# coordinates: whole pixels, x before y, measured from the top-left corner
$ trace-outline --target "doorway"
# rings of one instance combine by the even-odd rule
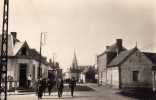
[[[27,79],[26,75],[27,71],[27,64],[20,64],[19,73],[19,87],[26,88],[27,86]]]

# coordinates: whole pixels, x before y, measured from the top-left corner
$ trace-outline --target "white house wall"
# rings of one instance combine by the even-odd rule
[[[107,84],[112,86],[113,87],[118,88],[119,86],[119,68],[117,67],[110,67],[112,68],[107,68]]]
[[[10,59],[12,60],[8,59],[8,66],[7,64],[8,70],[8,74],[7,72],[8,76],[10,76],[14,77],[14,80],[17,80],[17,69],[18,69],[16,64],[16,60],[14,59]]]
[[[16,80],[18,85],[19,77],[19,70],[20,64],[27,64],[27,78],[29,74],[33,75],[34,74],[33,71],[33,65],[35,68],[35,79],[33,79],[34,82],[37,81],[37,77],[38,73],[39,62],[35,60],[31,59],[8,59],[8,75],[12,76],[15,82]],[[42,69],[42,73],[43,77],[48,77],[48,66],[44,64],[41,64]]]

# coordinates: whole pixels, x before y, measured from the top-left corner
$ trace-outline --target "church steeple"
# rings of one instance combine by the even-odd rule
[[[78,65],[76,54],[75,50],[74,49],[74,54],[72,64],[70,69],[71,75],[71,79],[72,77],[75,78],[76,81],[79,81],[80,77],[80,69]]]
[[[72,64],[72,68],[74,69],[78,69],[78,64],[76,54],[75,50],[74,49],[74,54]]]

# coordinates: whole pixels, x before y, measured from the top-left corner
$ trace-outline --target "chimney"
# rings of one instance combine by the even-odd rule
[[[15,32],[11,32],[11,34],[13,37],[13,44],[17,43],[16,42],[17,37],[17,33]]]
[[[17,37],[17,32],[11,32],[11,34],[15,40]]]
[[[122,39],[116,39],[116,43],[119,48],[122,48]]]
[[[120,53],[123,47],[122,44],[122,39],[116,39],[116,44],[118,49],[118,53]]]
[[[109,49],[110,46],[106,46],[106,50]]]
[[[108,50],[110,46],[107,45],[106,48],[106,50]]]

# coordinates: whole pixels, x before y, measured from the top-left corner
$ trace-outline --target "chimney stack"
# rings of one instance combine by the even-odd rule
[[[122,48],[122,39],[116,39],[116,43],[119,48]]]
[[[16,39],[17,37],[17,32],[11,32],[11,35],[14,36],[12,37]]]
[[[106,46],[106,50],[109,49],[110,46]]]
[[[123,39],[116,39],[116,44],[118,48],[118,53],[120,53],[121,52],[123,47],[122,40]]]
[[[13,37],[13,42],[15,45],[17,37],[17,32],[11,32],[11,34]]]

